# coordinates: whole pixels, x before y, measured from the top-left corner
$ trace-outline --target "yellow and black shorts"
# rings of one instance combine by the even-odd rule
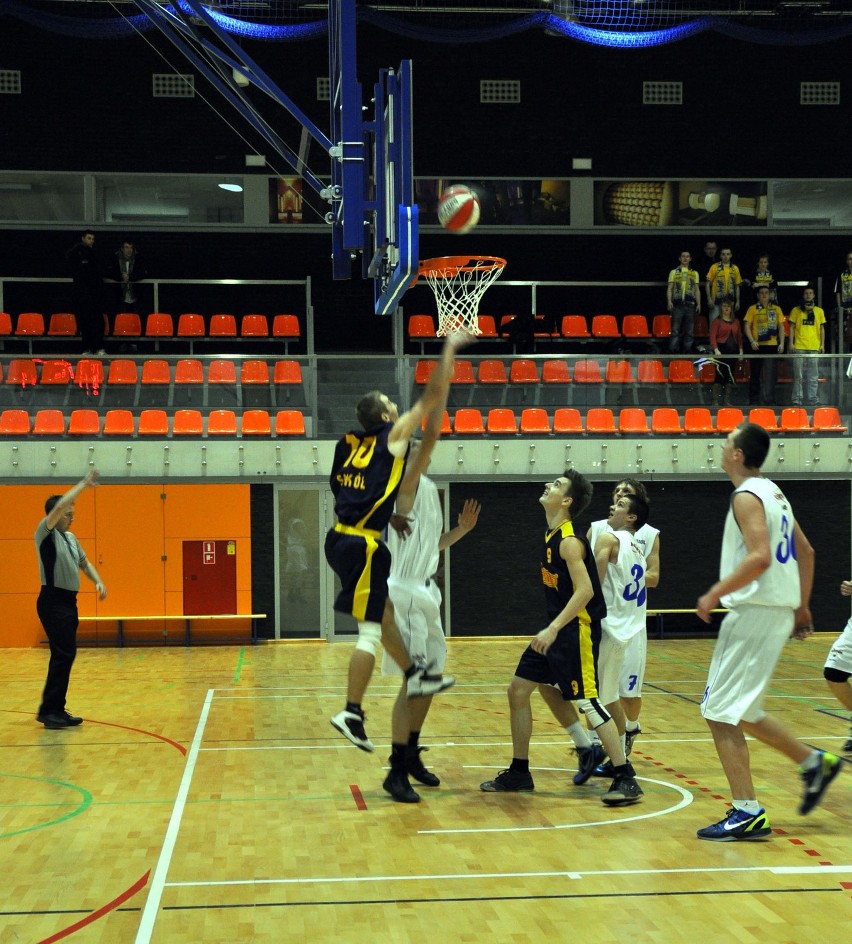
[[[386,602],[389,596],[387,583],[390,574],[391,554],[377,532],[360,531],[339,525],[328,532],[325,543],[326,560],[339,578],[342,586],[334,604],[334,610],[350,614],[359,621],[381,622]]]

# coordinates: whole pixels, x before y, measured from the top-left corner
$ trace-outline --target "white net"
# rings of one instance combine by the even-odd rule
[[[436,299],[439,322],[436,334],[443,337],[463,330],[474,335],[482,334],[478,323],[479,302],[487,289],[500,275],[507,262],[503,259],[495,257],[473,256],[453,256],[420,261],[419,278],[424,279],[432,289]]]

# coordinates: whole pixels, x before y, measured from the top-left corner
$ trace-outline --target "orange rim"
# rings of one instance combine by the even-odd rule
[[[464,255],[440,257],[420,261],[418,277],[429,275],[434,278],[452,278],[460,272],[485,271],[505,268],[506,260],[498,257]]]

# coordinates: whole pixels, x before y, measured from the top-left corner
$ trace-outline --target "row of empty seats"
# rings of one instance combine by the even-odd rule
[[[666,313],[653,316],[651,323],[644,314],[630,314],[623,316],[620,325],[617,316],[609,314],[597,314],[588,319],[585,315],[575,314],[563,315],[561,319],[536,316],[536,327],[535,336],[539,338],[562,338],[581,341],[602,340],[660,340],[669,338],[671,331],[671,315]],[[416,314],[410,316],[408,325],[409,339],[423,341],[436,338],[435,322],[430,314]],[[507,335],[506,326],[516,315],[502,315],[498,327],[495,317],[481,314],[477,316],[481,339],[496,339]],[[694,336],[699,339],[709,338],[709,324],[706,317],[698,315],[694,323]]]
[[[804,408],[785,408],[779,417],[771,408],[753,408],[746,414],[738,407],[722,407],[714,415],[709,408],[687,408],[682,416],[675,408],[657,408],[649,413],[640,408],[623,408],[616,414],[610,408],[591,408],[584,415],[576,408],[558,408],[551,416],[545,409],[531,408],[522,411],[519,418],[511,409],[498,408],[488,411],[486,415],[477,408],[463,408],[456,410],[452,419],[447,411],[444,415],[442,433],[462,435],[491,434],[497,435],[562,433],[567,434],[611,434],[636,435],[656,433],[662,435],[728,433],[747,419],[772,432],[797,433],[845,433],[848,427],[842,425],[839,411],[833,407],[815,408],[812,421]]]
[[[272,416],[269,411],[259,409],[247,410],[238,416],[234,410],[213,410],[204,415],[200,410],[188,409],[175,411],[172,415],[161,409],[144,409],[137,415],[130,410],[118,409],[108,410],[104,416],[91,409],[73,410],[67,418],[62,411],[54,409],[39,410],[32,419],[26,410],[8,409],[0,413],[0,436],[67,436],[94,437],[99,435],[110,436],[204,436],[272,436],[304,436],[306,432],[304,413],[299,410],[280,410]]]
[[[75,384],[96,390],[105,383],[109,386],[168,385],[174,380],[174,384],[199,385],[206,381],[203,361],[193,358],[176,360],[172,376],[172,366],[167,360],[152,358],[142,360],[141,369],[134,359],[118,358],[110,360],[105,373],[103,361],[96,359],[84,359],[74,362],[63,359],[44,360],[28,358],[17,358],[9,361],[4,378],[2,364],[0,364],[0,379],[8,385],[24,387],[39,385],[60,385]],[[236,384],[238,379],[242,385],[301,385],[303,380],[300,363],[296,360],[282,359],[271,363],[261,359],[241,360],[239,371],[234,360],[217,358],[207,362],[206,382],[212,384]]]
[[[209,329],[202,314],[184,313],[177,318],[177,329],[172,314],[159,312],[146,315],[143,334],[143,320],[137,313],[120,313],[115,316],[112,327],[113,337],[132,337],[169,338],[175,336],[189,338],[217,337],[234,338],[276,338],[294,340],[301,338],[300,322],[296,314],[278,314],[273,317],[271,327],[265,314],[246,314],[238,321],[238,316],[223,313],[211,315]],[[11,314],[0,312],[0,336],[37,337],[74,337],[78,329],[74,313],[54,313],[47,320],[40,312],[25,312],[18,315],[13,329]],[[105,323],[109,326],[105,315]]]
[[[480,361],[476,367],[470,360],[456,360],[451,383],[458,385],[471,384],[493,385],[502,384],[566,384],[570,383],[591,384],[681,384],[714,383],[715,369],[712,364],[704,364],[699,371],[691,359],[673,359],[666,365],[660,360],[647,359],[635,362],[624,359],[607,359],[603,370],[600,361],[593,359],[564,360],[560,359],[544,360],[539,374],[539,363],[531,359],[518,358],[510,361],[508,372],[503,360],[487,359]],[[438,363],[434,360],[420,360],[415,367],[415,383],[425,385]],[[739,383],[749,380],[750,369],[748,360],[737,361],[729,360],[735,382]],[[778,381],[791,380],[787,362],[778,359]]]

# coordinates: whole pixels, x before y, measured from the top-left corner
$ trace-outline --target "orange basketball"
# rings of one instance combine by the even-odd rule
[[[478,222],[480,217],[480,205],[479,198],[473,190],[464,185],[454,185],[444,191],[438,203],[438,218],[441,225],[448,231],[458,234],[469,232]]]

